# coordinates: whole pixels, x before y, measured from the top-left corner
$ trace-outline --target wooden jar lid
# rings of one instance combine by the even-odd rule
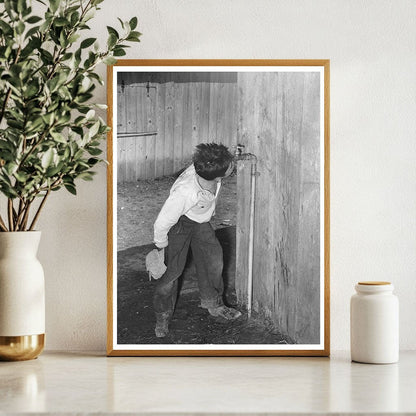
[[[367,286],[376,285],[390,285],[391,283],[392,282],[380,281],[361,281],[363,282],[358,282],[359,285],[369,285]]]

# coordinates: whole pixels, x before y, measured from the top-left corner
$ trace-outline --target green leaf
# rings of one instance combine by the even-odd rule
[[[109,26],[107,26],[107,30],[110,36],[112,34],[116,37],[117,41],[120,37],[117,31],[113,28]]]
[[[87,101],[92,98],[92,94],[79,94],[76,100],[75,99],[76,103],[81,104]]]
[[[53,138],[56,142],[65,144],[67,143],[67,139],[60,133],[55,131],[51,131],[50,133]]]
[[[42,118],[41,117],[37,117],[34,119],[29,121],[26,125],[25,132],[30,134],[31,133],[38,131],[40,131],[43,127],[44,123]]]
[[[74,121],[74,125],[79,126],[81,126],[86,123],[87,120],[85,116],[78,116]]]
[[[67,190],[72,194],[75,195],[77,194],[75,186],[71,184],[65,183],[64,185]]]
[[[48,113],[42,116],[41,116],[46,125],[52,125],[53,122],[55,117],[55,113],[53,112],[49,113]]]
[[[48,51],[44,49],[41,49],[40,51],[42,60],[46,65],[51,64],[52,64],[54,59],[53,58],[52,54]]]
[[[72,100],[72,96],[69,90],[66,86],[62,86],[58,89],[60,97],[64,100]]]
[[[50,178],[55,176],[61,171],[62,167],[62,163],[61,162],[58,166],[54,167],[49,167],[46,171],[45,176]]]
[[[83,136],[84,133],[82,128],[77,126],[72,126],[71,128],[73,132],[75,132],[77,135],[82,136]]]
[[[108,49],[112,50],[111,49],[117,44],[118,39],[119,38],[112,33],[111,32],[109,36],[107,41]]]
[[[95,172],[91,172],[87,171],[79,174],[77,178],[84,179],[82,180],[88,181],[92,181],[94,176]]]
[[[138,41],[138,38],[143,34],[137,31],[131,31],[128,38],[137,38]]]
[[[17,0],[17,9],[18,13],[22,13],[27,7],[26,1],[24,0]]]
[[[40,48],[41,47],[41,43],[40,39],[36,37],[32,37],[27,44],[23,49],[20,56],[20,60],[25,61],[27,61],[32,58],[35,50]]]
[[[91,154],[93,156],[97,156],[101,154],[102,152],[102,150],[98,148],[89,148],[87,149],[90,155]]]
[[[50,166],[53,161],[54,157],[54,148],[49,148],[44,154],[42,157],[41,162],[41,164],[42,168],[46,169]]]
[[[100,121],[97,121],[90,129],[88,133],[89,138],[93,138],[98,132],[100,127]]]
[[[6,22],[1,19],[0,20],[0,28],[2,32],[6,35],[9,35],[13,33],[13,30],[11,26],[6,23]]]
[[[117,59],[116,59],[112,57],[108,57],[103,60],[103,62],[104,64],[109,65],[113,65],[117,63]]]
[[[25,5],[23,10],[22,11],[22,17],[25,18],[27,18],[25,17],[32,14],[32,8]]]
[[[66,18],[62,17],[56,17],[58,18],[54,19],[54,26],[59,27],[66,26],[70,25],[70,23]]]
[[[68,39],[67,39],[64,31],[62,30],[60,33],[59,38],[59,42],[62,48],[66,48],[68,44]]]
[[[81,157],[82,157],[84,153],[84,149],[80,148],[75,152],[75,153],[73,157],[75,161],[76,160],[81,159]]]
[[[130,29],[133,30],[137,27],[138,21],[137,17],[133,17],[129,22]]]
[[[57,88],[59,80],[59,78],[60,77],[56,76],[50,80],[47,84],[51,92],[53,93]]]
[[[14,176],[19,182],[24,183],[26,182],[29,176],[22,172],[16,172],[15,171]]]
[[[65,53],[62,57],[61,60],[64,61],[70,60],[73,56],[73,53],[69,52]]]
[[[19,35],[23,34],[25,29],[25,26],[23,22],[21,21],[19,21],[16,26],[16,33]]]
[[[51,13],[55,13],[58,9],[60,1],[61,0],[50,0],[49,2],[51,11],[53,12]]]
[[[79,22],[80,15],[78,15],[80,14],[76,11],[72,13],[70,17],[71,25],[73,28],[77,23],[78,22]]]
[[[31,16],[25,21],[30,24],[34,24],[39,22],[43,19],[41,17],[37,16]]]
[[[25,99],[26,98],[30,98],[34,96],[38,93],[38,85],[36,84],[28,84],[24,92]]]
[[[65,160],[69,158],[71,153],[70,148],[68,147],[66,147],[63,155],[63,159]]]
[[[39,31],[39,26],[35,26],[33,27],[27,31],[26,36],[25,34],[25,39],[26,39],[32,36]]]
[[[81,49],[84,49],[89,47],[98,39],[94,38],[88,38],[84,40],[83,40],[80,45]]]
[[[95,110],[92,109],[88,111],[85,117],[88,120],[93,119],[95,115]]]
[[[11,127],[15,128],[19,130],[22,130],[24,125],[23,122],[11,119],[10,118],[7,122],[8,126]]]
[[[88,74],[90,78],[90,79],[94,79],[98,81],[101,85],[104,85],[104,81],[102,79],[99,75],[100,74],[92,73],[94,72],[89,72],[89,74]]]
[[[5,158],[4,157],[4,150],[13,151],[15,147],[9,142],[5,140],[0,140],[0,147],[2,156],[1,159]]]
[[[90,168],[90,167],[87,162],[86,162],[83,160],[79,160],[78,162],[78,166],[76,168],[77,172],[83,172]]]
[[[140,42],[139,36],[142,34],[137,35],[131,34],[126,38],[127,41],[132,42]]]
[[[113,52],[113,55],[116,56],[125,56],[126,54],[126,53],[123,48],[116,47]]]
[[[93,8],[86,13],[83,19],[83,21],[84,23],[90,20],[94,17],[95,13],[95,9]],[[90,29],[87,25],[81,25],[80,28],[85,28]]]
[[[117,20],[118,19],[120,23],[122,28],[125,29],[125,22],[123,22],[118,16]]]
[[[5,170],[8,174],[10,176],[14,174],[17,170],[18,166],[15,162],[10,162],[5,165]]]
[[[89,158],[87,162],[88,163],[90,167],[92,167],[97,164],[100,160],[101,159],[93,158]]]
[[[71,35],[68,40],[69,44],[71,44],[77,41],[80,37],[80,35],[75,33],[76,34]]]
[[[71,69],[78,68],[79,64],[80,64],[82,51],[80,47],[75,53],[74,56],[75,58],[74,65],[75,66]]]
[[[10,18],[10,19],[14,20],[16,12],[16,3],[15,1],[5,0],[4,5],[7,13]]]
[[[13,186],[3,183],[0,185],[1,192],[5,194],[5,196],[12,199],[18,196],[17,192],[11,187]]]

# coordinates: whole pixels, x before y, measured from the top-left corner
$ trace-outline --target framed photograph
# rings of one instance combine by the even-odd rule
[[[120,60],[116,65],[108,67],[108,123],[111,129],[108,135],[108,326],[107,355],[115,356],[328,356],[330,347],[329,320],[329,199],[329,106],[330,60]]]

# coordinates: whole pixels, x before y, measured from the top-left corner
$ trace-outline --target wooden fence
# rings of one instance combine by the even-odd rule
[[[195,145],[202,142],[220,142],[230,147],[236,145],[237,127],[237,73],[141,73],[127,72],[118,74],[117,87],[117,152],[118,182],[125,182],[155,178],[172,174],[187,166],[190,162]]]
[[[320,118],[319,73],[293,73],[249,73],[239,74],[238,85],[238,142],[246,146],[246,151],[256,154],[258,158],[257,198],[255,215],[253,287],[253,311],[271,319],[281,331],[300,343],[319,343],[320,311],[320,170],[319,162],[320,142],[319,122]],[[247,295],[249,212],[250,178],[250,166],[248,162],[239,162],[238,183],[237,242],[237,270],[236,285],[240,302],[245,304]]]

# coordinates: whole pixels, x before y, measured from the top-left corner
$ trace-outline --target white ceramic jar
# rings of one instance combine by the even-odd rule
[[[394,286],[389,282],[359,282],[355,287],[357,293],[351,297],[350,311],[351,339],[351,357],[352,361],[365,363],[382,364],[394,363],[398,361],[399,357],[399,310],[398,299],[393,293]]]

